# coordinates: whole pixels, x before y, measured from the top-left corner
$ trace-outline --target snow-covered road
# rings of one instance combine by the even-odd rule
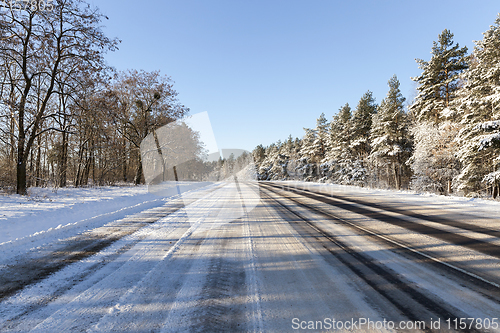
[[[137,332],[275,332],[298,331],[369,331],[392,332],[430,330],[432,325],[440,331],[457,331],[463,324],[462,318],[474,318],[474,322],[465,319],[466,331],[500,331],[500,282],[499,257],[495,251],[500,245],[496,232],[500,232],[500,221],[483,210],[460,209],[451,204],[429,205],[417,200],[407,200],[403,207],[391,196],[344,192],[332,187],[312,187],[294,183],[295,189],[282,188],[280,184],[245,184],[231,182],[189,192],[182,199],[174,197],[154,207],[34,249],[29,249],[0,266],[2,297],[0,301],[0,332],[105,332],[114,331]]]

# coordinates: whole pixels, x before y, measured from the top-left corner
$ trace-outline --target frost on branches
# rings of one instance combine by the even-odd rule
[[[459,93],[458,108],[461,113],[461,122],[463,127],[458,136],[457,140],[460,146],[458,153],[463,168],[457,179],[457,186],[466,193],[473,194],[486,188],[495,198],[498,194],[499,188],[500,148],[500,65],[500,14],[494,24],[484,34],[483,40],[477,41],[471,60],[470,68],[464,73],[463,78],[465,83]]]
[[[440,193],[444,193],[446,189],[451,193],[452,180],[460,173],[460,166],[455,156],[457,144],[454,140],[458,131],[458,124],[447,120],[438,126],[431,122],[424,122],[416,125],[410,130],[416,143],[413,154],[409,162],[411,166],[413,173],[411,184],[411,188],[419,191]]]

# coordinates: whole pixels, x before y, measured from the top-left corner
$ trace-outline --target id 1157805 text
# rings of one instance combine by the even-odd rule
[[[52,11],[54,8],[53,0],[0,0],[0,6],[2,10],[25,11],[38,11],[36,10],[45,11]]]

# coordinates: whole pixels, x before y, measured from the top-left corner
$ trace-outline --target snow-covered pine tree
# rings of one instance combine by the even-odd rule
[[[486,175],[483,179],[482,182],[488,185],[491,189],[491,193],[494,199],[500,194],[500,114],[498,106],[494,118],[498,120],[485,122],[477,125],[475,129],[487,133],[478,137],[479,143],[479,150],[480,152],[484,151],[491,161],[491,172]]]
[[[292,176],[295,180],[297,177],[294,163],[289,164],[293,158],[296,158],[297,152],[296,154],[295,144],[290,134],[286,142],[281,143],[279,140],[275,147],[278,147],[277,154],[274,155],[272,160],[273,164],[269,171],[270,180],[285,180],[291,178]]]
[[[340,151],[349,147],[350,143],[351,120],[352,114],[351,109],[348,103],[347,103],[339,109],[338,113],[334,116],[332,121],[329,127],[329,133],[326,144],[327,146],[327,151],[325,156],[325,160],[337,160],[341,154]]]
[[[301,158],[305,157],[308,159],[312,159],[316,152],[314,148],[314,143],[316,139],[316,133],[314,129],[308,128],[303,128],[305,133],[302,139],[302,145],[299,154]]]
[[[315,152],[314,161],[316,163],[320,163],[324,159],[326,152],[326,143],[328,139],[328,131],[329,123],[326,118],[324,113],[322,113],[316,122],[316,126],[315,130],[316,136],[315,140],[313,143],[313,148]]]
[[[460,164],[456,154],[458,144],[455,140],[460,124],[447,120],[438,125],[429,122],[425,122],[417,124],[413,124],[410,131],[415,143],[412,156],[409,161],[413,174],[411,182],[411,187],[418,191],[441,193],[452,191],[451,185],[453,179],[460,173]]]
[[[265,158],[265,149],[262,144],[259,144],[252,152],[253,159],[257,170],[259,170],[261,164]]]
[[[366,160],[370,153],[370,133],[373,115],[377,112],[377,105],[371,91],[367,91],[360,99],[351,119],[351,142],[350,146],[353,154],[354,160],[355,172],[358,185],[366,185],[365,183],[368,179],[369,172],[367,168],[368,164]]]
[[[403,174],[405,174],[405,164],[411,153],[411,145],[408,134],[408,125],[407,116],[404,110],[404,105],[405,99],[402,95],[399,88],[400,83],[395,74],[388,82],[389,90],[386,98],[381,103],[376,114],[373,115],[373,121],[370,136],[372,148],[369,158],[374,167],[378,177],[385,178],[389,186],[394,185],[396,189],[400,189],[402,185]]]
[[[459,84],[459,75],[468,67],[466,53],[467,55],[467,47],[460,48],[458,43],[454,44],[453,39],[453,35],[449,30],[445,29],[438,37],[438,42],[434,41],[431,53],[432,55],[429,63],[421,59],[416,59],[422,72],[420,76],[411,78],[420,84],[417,89],[419,93],[410,107],[410,111],[416,118],[418,122],[432,121],[436,124],[440,123],[440,120],[450,115],[450,110],[446,110],[455,97]]]
[[[467,193],[478,192],[482,188],[481,183],[485,183],[495,198],[498,193],[500,177],[500,38],[500,13],[494,24],[484,33],[482,41],[477,41],[470,63],[470,68],[463,74],[464,84],[460,91],[457,103],[462,120],[463,127],[460,132],[457,139],[460,145],[458,155],[462,164],[462,171],[456,180],[457,187]]]
[[[363,175],[358,173],[361,166],[356,163],[350,146],[352,133],[352,110],[347,102],[333,118],[333,120],[330,125],[329,134],[327,142],[327,152],[323,161],[321,168],[323,175],[329,178],[334,182],[340,184],[361,185],[364,180]]]
[[[280,146],[277,145],[278,149],[277,153],[273,157],[271,169],[269,171],[269,180],[285,180],[289,177],[288,173],[287,168],[289,161],[289,156],[282,153],[284,144]]]
[[[416,121],[412,126],[411,132],[415,140],[415,149],[410,164],[413,171],[412,188],[425,191],[430,190],[436,192],[444,193],[446,188],[448,193],[452,190],[452,179],[460,172],[460,164],[454,153],[457,148],[454,140],[460,127],[456,124],[456,114],[453,103],[456,96],[460,81],[459,76],[468,66],[466,59],[467,47],[461,48],[453,42],[453,35],[450,31],[445,29],[438,37],[438,41],[433,43],[430,62],[418,59],[419,67],[422,71],[421,75],[412,79],[420,84],[418,88],[419,93],[409,109]]]
[[[307,181],[311,181],[317,179],[318,172],[317,168],[316,159],[316,155],[320,153],[319,147],[315,145],[317,134],[315,130],[308,128],[304,128],[305,134],[301,141],[301,147],[299,153],[299,160],[297,164],[296,170],[303,180]]]
[[[328,139],[328,128],[329,124],[323,112],[317,120],[315,129],[304,128],[305,132],[306,132],[302,141],[301,149],[299,154],[300,156],[299,169],[305,179],[309,181],[312,180],[317,180],[321,178],[321,174],[319,168],[320,163],[324,158],[326,151],[326,146]]]
[[[290,134],[286,141],[285,141],[280,150],[280,154],[287,158],[286,163],[286,179],[290,179],[301,180],[302,176],[298,170],[299,160],[300,159],[299,155],[301,144],[299,138],[293,139]]]
[[[266,148],[265,149],[265,157],[260,164],[258,169],[259,179],[262,180],[271,180],[273,177],[271,170],[277,158],[278,153],[278,149],[277,144],[273,143]]]
[[[352,116],[351,124],[352,130],[352,139],[351,146],[357,158],[363,159],[370,153],[370,147],[369,140],[372,123],[372,117],[377,111],[377,107],[372,91],[367,91],[361,98]]]
[[[283,159],[282,166],[284,168],[283,172],[284,176],[284,179],[296,179],[297,177],[295,168],[297,164],[293,162],[297,157],[295,145],[295,141],[293,139],[291,135],[290,135],[280,148],[279,153]]]
[[[294,179],[298,180],[302,179],[302,176],[299,171],[300,165],[299,167],[300,161],[300,153],[302,145],[302,140],[298,138],[295,138],[292,142],[289,162],[287,166],[287,172],[290,178],[290,179]]]

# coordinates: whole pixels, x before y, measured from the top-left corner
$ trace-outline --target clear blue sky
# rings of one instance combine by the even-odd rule
[[[410,100],[414,97],[416,85],[409,78],[420,73],[414,58],[429,59],[432,43],[443,29],[450,29],[455,35],[455,41],[472,49],[474,40],[479,40],[495,19],[500,9],[499,1],[407,1],[397,0],[393,1],[247,0],[176,0],[148,0],[140,1],[118,0],[89,0],[107,16],[105,31],[110,37],[119,37],[122,41],[119,50],[107,56],[108,63],[120,70],[132,69],[159,70],[173,79],[181,102],[191,109],[191,114],[208,111],[219,148],[235,148],[251,150],[259,143],[266,145],[289,136],[302,137],[304,127],[314,127],[316,118],[323,112],[329,120],[346,102],[354,108],[365,91],[372,90],[378,104],[386,95],[388,79],[395,73],[400,80],[402,92]]]

